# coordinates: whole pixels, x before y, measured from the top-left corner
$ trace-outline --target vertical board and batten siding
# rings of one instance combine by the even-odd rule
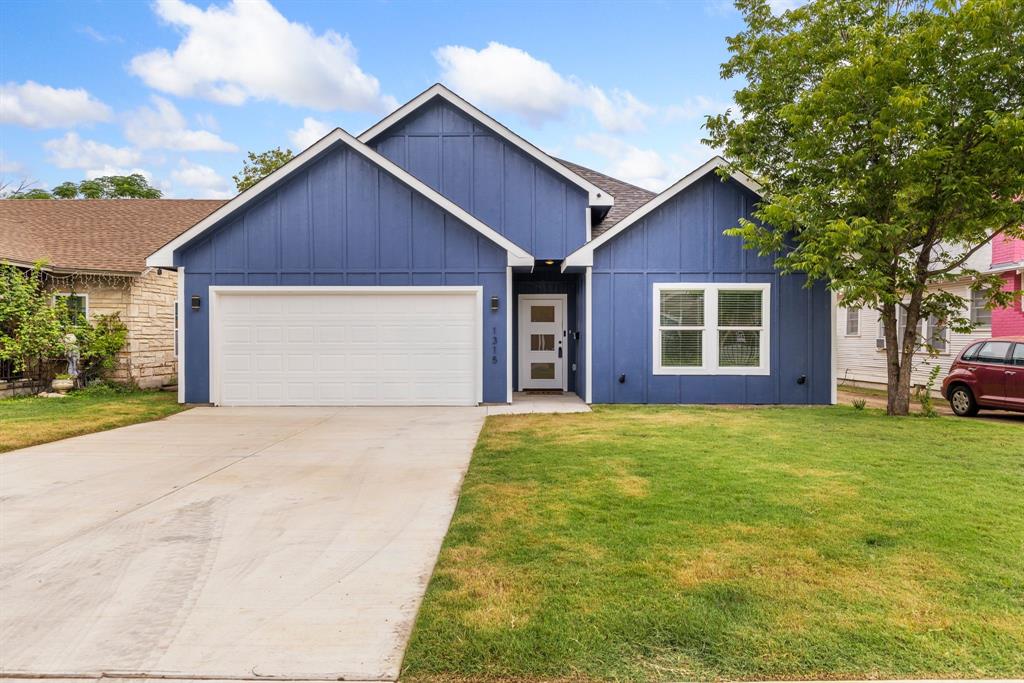
[[[186,402],[209,401],[209,285],[352,286],[483,286],[483,401],[506,401],[505,314],[491,312],[488,301],[495,295],[505,302],[507,252],[364,158],[339,145],[329,149],[253,205],[242,208],[211,231],[175,254],[176,265],[185,267],[185,302],[195,295],[202,297],[200,311],[184,305],[186,344]]]
[[[684,190],[661,207],[596,250],[593,269],[593,395],[594,403],[681,403],[828,404],[831,399],[831,296],[820,282],[807,289],[804,276],[781,276],[773,267],[771,258],[759,257],[755,251],[743,249],[741,238],[723,235],[723,231],[736,225],[740,216],[750,217],[758,197],[732,180],[723,182],[711,173]],[[652,340],[653,284],[660,282],[742,282],[771,284],[770,329],[770,374],[766,376],[689,375],[653,375]],[[807,377],[805,384],[797,383],[800,376]],[[617,380],[625,374],[624,384]]]
[[[560,260],[583,244],[589,235],[586,221],[587,193],[543,166],[488,129],[472,120],[447,102],[439,99],[429,103],[375,138],[370,144],[377,151],[539,259]]]

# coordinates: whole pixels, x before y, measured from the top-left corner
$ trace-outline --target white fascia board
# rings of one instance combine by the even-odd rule
[[[340,142],[428,199],[453,216],[506,250],[510,265],[534,264],[533,256],[457,205],[341,128],[336,128],[304,151],[189,229],[148,257],[146,262],[147,266],[173,268],[173,252],[188,243],[204,232],[279,184],[329,147]]]
[[[585,267],[593,265],[593,254],[595,250],[629,228],[672,199],[681,192],[711,172],[729,164],[721,156],[715,156],[685,176],[627,216],[614,226],[595,239],[585,244],[563,260],[562,271],[571,266],[581,266]],[[730,176],[744,187],[761,196],[761,185],[741,171],[731,171]]]
[[[588,192],[588,204],[592,207],[610,207],[614,205],[614,197],[565,166],[537,147],[459,96],[439,82],[403,105],[360,135],[359,140],[367,144],[383,132],[417,110],[423,105],[435,97],[441,97],[480,124],[491,130],[546,167]]]
[[[985,272],[990,274],[1003,273],[1017,271],[1024,271],[1024,261],[1019,262],[1002,264],[993,266],[986,270]]]

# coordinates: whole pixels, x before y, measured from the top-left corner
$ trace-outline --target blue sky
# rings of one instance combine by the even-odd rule
[[[700,145],[702,115],[730,107],[734,85],[719,80],[719,65],[727,57],[725,38],[741,30],[741,16],[724,0],[680,2],[339,2],[159,0],[153,3],[82,0],[75,2],[0,2],[0,177],[15,182],[27,177],[42,187],[102,174],[142,171],[170,197],[229,196],[246,151],[281,146],[299,150],[336,125],[356,135],[397,105],[439,80],[545,150],[653,189],[661,189],[712,154]]]

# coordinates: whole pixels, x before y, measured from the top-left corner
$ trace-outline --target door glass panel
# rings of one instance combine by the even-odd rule
[[[540,380],[547,379],[555,379],[555,363],[531,363],[531,369],[530,373],[531,379],[536,379]]]
[[[551,334],[532,334],[530,342],[531,347],[531,351],[555,351],[555,335]]]
[[[1024,343],[1018,343],[1015,347],[1012,356],[1012,364],[1016,366],[1024,366]]]
[[[555,307],[548,305],[533,305],[531,308],[531,322],[555,322]]]
[[[1006,363],[1006,358],[1007,354],[1010,349],[1010,342],[999,342],[991,341],[985,343],[978,354],[977,361],[985,363]]]

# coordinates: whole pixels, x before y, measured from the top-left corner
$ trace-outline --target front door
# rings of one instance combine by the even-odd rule
[[[519,390],[534,389],[566,389],[565,361],[566,357],[566,295],[519,295]]]

